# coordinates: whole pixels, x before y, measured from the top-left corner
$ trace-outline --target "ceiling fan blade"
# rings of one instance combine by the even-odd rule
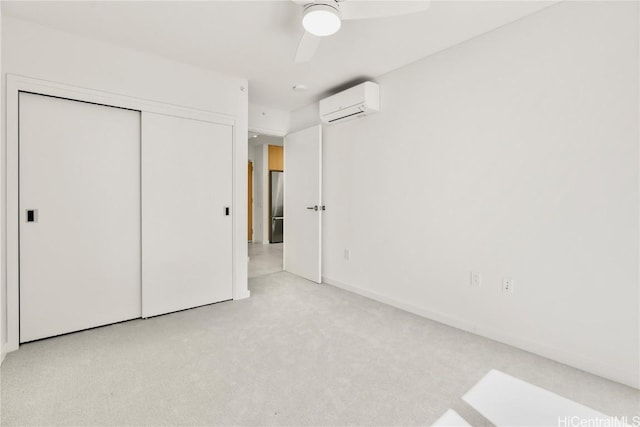
[[[372,0],[344,0],[339,2],[340,9],[343,20],[367,19],[389,17],[415,13],[424,11],[428,9],[430,4],[430,0],[390,0],[386,1]]]
[[[314,55],[320,43],[321,38],[313,35],[305,31],[299,43],[295,58],[295,62],[308,62]]]

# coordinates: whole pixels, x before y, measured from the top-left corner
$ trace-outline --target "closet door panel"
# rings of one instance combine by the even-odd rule
[[[27,93],[21,93],[19,97],[20,163],[19,181],[20,207],[20,343],[135,318],[141,317],[140,249],[140,112]]]
[[[143,112],[142,127],[142,259],[143,318],[226,300],[232,299],[232,218],[230,210],[232,197],[232,158],[233,126],[196,120]]]

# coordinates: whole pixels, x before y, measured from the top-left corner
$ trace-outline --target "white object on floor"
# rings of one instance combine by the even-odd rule
[[[437,421],[435,421],[432,426],[435,427],[470,427],[471,425],[455,411],[449,408]]]
[[[491,370],[461,398],[486,418],[497,426],[562,426],[579,425],[575,422],[591,425],[622,425],[620,420],[616,420],[590,408],[529,383],[496,370]]]

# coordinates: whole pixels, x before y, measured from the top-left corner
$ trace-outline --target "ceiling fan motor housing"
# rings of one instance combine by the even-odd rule
[[[324,1],[322,2],[305,4],[302,23],[306,31],[317,36],[326,36],[336,33],[340,28],[342,19],[338,3],[334,1]]]

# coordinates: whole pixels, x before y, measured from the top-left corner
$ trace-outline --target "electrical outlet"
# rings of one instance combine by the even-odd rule
[[[504,293],[513,293],[514,291],[514,281],[512,278],[508,277],[504,277],[502,283],[502,289]]]
[[[476,287],[480,287],[482,282],[482,277],[481,272],[476,271],[472,271],[470,277],[470,285]]]
[[[345,260],[350,260],[350,251],[349,249],[345,249],[344,252],[344,256]]]

